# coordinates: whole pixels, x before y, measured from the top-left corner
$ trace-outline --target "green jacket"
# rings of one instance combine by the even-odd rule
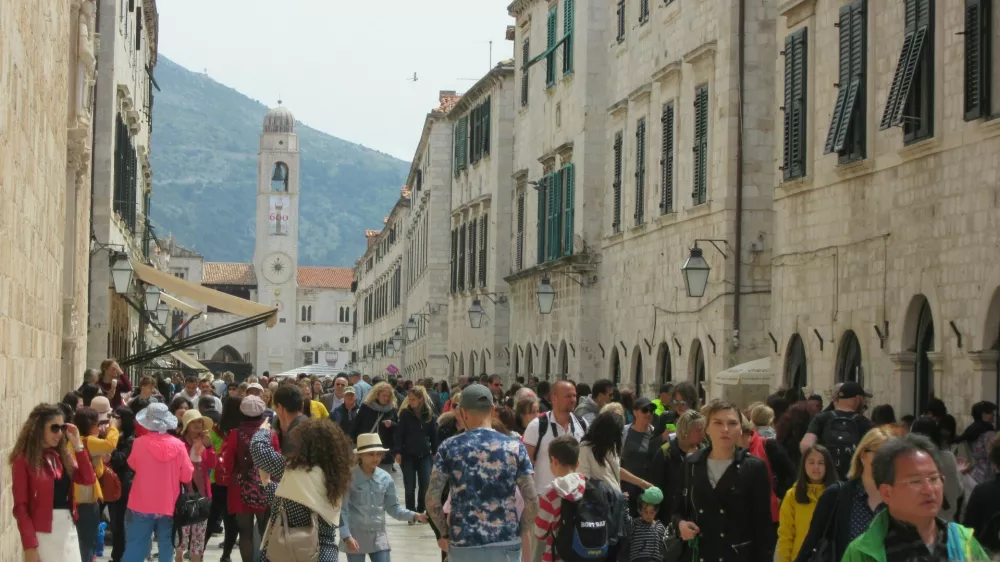
[[[654,399],[650,402],[656,407],[655,413],[656,417],[661,415],[667,410],[665,406],[659,398]]]
[[[865,533],[859,536],[850,544],[845,552],[841,562],[887,562],[884,543],[888,531],[889,517],[887,510],[883,510],[874,519]],[[950,562],[985,562],[991,559],[973,536],[973,530],[962,526],[956,523],[948,523],[948,549]]]

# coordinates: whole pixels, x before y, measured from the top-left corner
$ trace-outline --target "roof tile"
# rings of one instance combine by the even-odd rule
[[[257,281],[256,276],[252,264],[244,263],[212,262],[203,263],[202,284],[207,285],[242,285],[257,286]]]
[[[298,286],[308,288],[350,289],[353,279],[353,269],[340,267],[299,267],[297,272]]]

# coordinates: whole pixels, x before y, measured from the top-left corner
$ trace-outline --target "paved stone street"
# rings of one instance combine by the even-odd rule
[[[397,521],[390,518],[387,524],[388,532],[393,550],[394,560],[409,562],[440,562],[440,551],[436,544],[434,534],[430,526],[425,524],[410,526],[406,523]],[[217,536],[212,538],[205,553],[204,562],[219,562],[222,552],[219,546],[221,538]],[[396,484],[401,503],[404,491],[401,472],[392,473]],[[103,562],[109,560],[110,550],[110,544],[105,552],[105,556],[99,559]],[[238,547],[233,554],[233,562],[240,562]],[[341,561],[347,561],[346,555],[342,552],[340,556]]]

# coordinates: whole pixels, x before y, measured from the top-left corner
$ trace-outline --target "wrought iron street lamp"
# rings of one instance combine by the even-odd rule
[[[145,306],[147,311],[153,311],[157,310],[161,298],[160,289],[153,285],[148,285],[145,292]]]
[[[702,249],[696,245],[690,249],[689,256],[683,265],[681,269],[683,275],[686,291],[688,296],[698,298],[704,296],[706,289],[711,268],[704,258]]]
[[[161,301],[155,310],[156,314],[156,320],[159,325],[165,327],[167,323],[169,311],[169,308],[166,303]]]
[[[555,291],[551,284],[549,277],[546,275],[541,280],[538,288],[536,292],[539,309],[540,314],[550,314],[554,305]]]
[[[471,328],[476,329],[481,328],[485,312],[479,299],[474,299],[468,311]]]
[[[383,355],[383,351],[380,343],[375,346],[374,353],[374,357],[377,361],[381,359]]]
[[[396,351],[401,351],[403,344],[403,339],[399,330],[397,329],[394,334],[391,340],[392,346]]]
[[[111,271],[114,288],[117,294],[125,294],[129,292],[131,287],[134,271],[126,252],[118,252],[112,255],[112,260]]]
[[[405,326],[407,341],[412,342],[417,338],[418,332],[418,325],[416,321],[414,316],[410,316]]]

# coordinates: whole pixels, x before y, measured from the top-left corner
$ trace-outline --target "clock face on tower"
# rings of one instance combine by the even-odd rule
[[[262,266],[262,273],[269,282],[276,284],[284,284],[289,280],[294,272],[291,259],[285,254],[280,252],[276,252],[265,257]]]

